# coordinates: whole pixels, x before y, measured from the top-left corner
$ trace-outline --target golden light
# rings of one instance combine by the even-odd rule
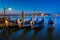
[[[30,22],[31,26],[33,22],[31,20]]]
[[[8,23],[9,24],[7,20],[5,20],[6,27],[7,25],[8,27]]]
[[[21,25],[19,18],[17,21],[18,23],[19,28]]]
[[[31,27],[31,29],[35,28],[32,26],[34,25],[33,21],[30,21]]]
[[[20,24],[20,20],[16,21],[19,23],[17,24]]]
[[[6,19],[5,23],[8,24],[8,21]]]

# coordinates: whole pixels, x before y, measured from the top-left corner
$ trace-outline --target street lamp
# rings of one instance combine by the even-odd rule
[[[4,6],[4,15],[6,15],[6,9],[8,9],[10,11],[13,9],[11,8],[6,8],[6,6]],[[9,23],[8,20],[10,19],[6,18],[5,21],[6,28],[7,27]]]
[[[11,9],[13,8],[8,8],[9,11],[13,10]]]
[[[6,9],[8,9],[10,11],[13,9],[11,8],[6,8],[6,6],[4,6],[4,15],[6,15]]]
[[[8,23],[8,18],[5,19],[6,28],[8,26],[9,22]],[[10,11],[13,9],[11,8],[5,8],[8,9]]]

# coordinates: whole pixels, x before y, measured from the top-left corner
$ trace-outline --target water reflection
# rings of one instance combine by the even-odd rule
[[[15,32],[10,35],[9,34],[9,38],[10,40],[14,40],[18,39],[19,36],[21,36],[25,29],[20,29],[22,30],[19,30]]]
[[[57,37],[55,39],[57,38],[58,39],[58,36],[60,35],[60,31],[59,30],[60,30],[60,21],[59,21],[60,20],[60,17],[59,18],[58,17],[56,21],[57,23],[56,24],[57,26],[56,26],[56,30],[54,30],[54,26],[53,25],[50,26],[48,25],[48,21],[47,20],[48,20],[48,18],[45,19],[45,25],[46,27],[43,27],[40,29],[31,30],[31,29],[20,29],[19,30],[17,28],[15,29],[15,28],[12,28],[13,29],[7,30],[7,31],[0,31],[0,40],[4,40],[5,39],[5,40],[7,39],[8,40],[10,39],[11,40],[11,39],[15,39],[15,40],[22,40],[23,38],[27,38],[28,39],[28,37],[31,37],[31,39],[30,40],[40,39],[41,40],[41,39],[44,40],[44,38],[46,38],[46,35],[48,40],[52,40],[53,39],[53,36],[55,32],[54,31],[56,31],[56,34],[57,36],[54,36]],[[47,28],[47,27],[49,27]],[[46,30],[46,29],[48,29]],[[32,34],[34,34],[32,35]],[[28,19],[28,18],[27,18]],[[48,26],[47,25],[48,25]],[[43,29],[42,29],[43,28]],[[30,35],[31,35],[31,36]],[[60,39],[60,38],[59,38]],[[25,40],[26,40],[26,39]]]
[[[37,35],[42,29],[44,27],[40,27],[42,28],[35,29],[34,34],[32,36],[32,40],[36,40],[35,39]],[[37,38],[37,40],[38,40],[38,39]]]
[[[18,37],[18,39],[19,40],[19,39],[22,40],[26,34],[31,30],[29,29],[25,29],[21,35],[21,36]]]
[[[22,40],[31,40],[32,35],[34,34],[34,30],[31,30],[27,32],[24,36]]]
[[[53,34],[53,30],[54,30],[53,26],[49,26],[47,30],[47,38],[48,40],[52,40]]]
[[[5,40],[6,39],[7,40],[8,38],[8,36],[6,32],[2,30],[0,30],[1,31],[0,34],[1,32],[0,36],[0,40]]]

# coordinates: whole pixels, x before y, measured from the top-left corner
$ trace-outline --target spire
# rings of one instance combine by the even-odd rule
[[[22,11],[22,17],[24,14],[23,9]]]
[[[24,17],[24,12],[22,10],[22,20]]]
[[[24,20],[25,16],[23,10],[22,13],[22,21],[24,26],[25,18]]]

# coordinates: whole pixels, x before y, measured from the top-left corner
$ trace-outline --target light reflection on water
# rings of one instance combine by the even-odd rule
[[[5,32],[1,32],[2,28],[0,31],[0,39],[7,39],[7,35],[7,33],[9,37],[8,38],[9,39],[14,39],[18,40],[22,39],[20,40],[24,39],[22,40],[26,39],[29,40],[27,39],[32,40],[36,40],[34,39],[38,40],[36,39],[43,40],[45,39],[50,40],[48,39],[52,40],[52,37],[54,39],[58,39],[59,38],[60,40],[59,36],[60,38],[60,17],[56,17],[56,21],[55,19],[56,23],[56,24],[55,28],[47,28],[49,27],[47,23],[48,23],[48,21],[49,17],[45,17],[45,23],[43,28],[39,30],[40,29],[35,30],[25,29],[20,29],[16,31],[17,30],[13,30],[13,32],[8,32],[10,31]],[[30,17],[26,17],[25,16],[26,20],[31,18],[33,17],[28,16]],[[53,19],[54,21],[54,17],[50,17]],[[11,18],[14,19],[14,17]],[[22,18],[20,17],[19,17],[20,19]]]

